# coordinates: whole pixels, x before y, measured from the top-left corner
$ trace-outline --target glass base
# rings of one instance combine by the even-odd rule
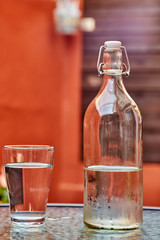
[[[97,229],[89,228],[85,226],[83,230],[83,233],[85,237],[85,239],[94,239],[96,235],[96,239],[113,239],[120,240],[124,239],[128,240],[133,239],[142,239],[141,237],[143,234],[143,230],[139,228],[137,229],[118,230],[102,229]]]
[[[32,227],[32,226],[34,227],[43,225],[45,222],[45,212],[36,212],[28,211],[30,212],[26,211],[27,212],[23,211],[22,212],[18,211],[20,212],[12,212],[11,215],[11,219],[12,227]]]
[[[132,230],[142,227],[140,226],[143,224],[139,223],[124,225],[116,224],[117,223],[110,225],[112,224],[102,224],[97,222],[91,223],[84,221],[85,226],[89,228],[96,229],[101,229],[115,231],[113,230],[117,231],[121,231]]]

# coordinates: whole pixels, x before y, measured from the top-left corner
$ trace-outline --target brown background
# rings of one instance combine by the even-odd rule
[[[141,111],[143,119],[143,138],[144,154],[143,158],[144,162],[143,172],[144,192],[144,205],[160,206],[160,133],[160,1],[154,0],[129,1],[127,0],[85,0],[84,11],[84,15],[87,17],[94,17],[96,21],[96,28],[94,32],[90,33],[85,33],[83,39],[84,54],[83,63],[83,84],[82,88],[83,96],[82,100],[83,106],[82,116],[83,115],[89,103],[95,96],[99,89],[102,82],[98,76],[96,66],[99,48],[106,40],[120,40],[127,50],[131,66],[131,74],[129,78],[124,79],[124,83],[128,92],[138,105]]]
[[[129,93],[138,105],[141,111],[143,118],[144,151],[144,162],[160,162],[160,1],[154,0],[129,1],[125,0],[85,0],[85,16],[90,16],[96,18],[96,30],[92,33],[84,33],[84,50],[83,73],[83,112],[84,112],[88,104],[95,95],[100,87],[101,81],[97,75],[96,65],[99,47],[107,40],[120,40],[127,50],[131,66],[131,76],[123,81]]]

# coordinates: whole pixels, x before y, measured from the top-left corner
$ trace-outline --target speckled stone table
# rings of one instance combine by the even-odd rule
[[[47,208],[47,214],[45,226],[26,230],[22,229],[18,229],[11,227],[9,215],[9,207],[0,205],[0,240],[12,239],[17,240],[25,239],[26,240],[45,240],[50,239],[76,240],[83,239],[87,240],[91,239],[96,240],[113,240],[117,239],[126,240],[147,240],[151,239],[156,240],[160,240],[160,208],[152,209],[145,208],[143,211],[143,224],[142,228],[132,231],[125,231],[117,232],[102,230],[94,230],[86,228],[83,223],[83,206],[77,205],[66,205],[68,206],[60,205],[49,205]]]

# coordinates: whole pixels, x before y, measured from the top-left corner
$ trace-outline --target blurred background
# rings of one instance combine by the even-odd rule
[[[107,40],[119,40],[127,49],[131,66],[131,77],[124,79],[124,83],[129,93],[138,105],[141,111],[143,118],[144,156],[144,206],[160,206],[160,27],[160,1],[154,0],[129,1],[125,0],[40,0],[6,0],[0,2],[0,150],[4,144],[47,144],[55,146],[55,166],[51,189],[48,202],[83,203],[83,166],[82,143],[82,125],[85,110],[100,88],[101,80],[98,76],[96,66],[99,47]],[[8,201],[3,174],[2,157],[0,157],[0,202]]]

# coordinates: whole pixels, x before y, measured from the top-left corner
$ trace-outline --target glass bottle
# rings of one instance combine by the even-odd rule
[[[84,208],[84,222],[87,226],[92,228],[113,229],[132,229],[140,227],[142,223],[143,207],[143,199],[142,142],[142,120],[140,112],[137,106],[125,89],[123,82],[123,74],[129,75],[130,67],[126,50],[119,41],[107,41],[100,49],[98,61],[97,65],[99,74],[103,76],[103,83],[97,95],[87,108],[84,119]],[[123,63],[122,54],[122,50],[124,50],[128,66]],[[103,59],[103,63],[99,63],[101,54],[104,48]]]

